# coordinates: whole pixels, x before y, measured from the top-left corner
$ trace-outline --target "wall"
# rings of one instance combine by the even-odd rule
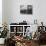
[[[2,19],[8,23],[10,23],[15,22],[13,23],[18,22],[16,23],[21,22],[24,20],[26,20],[29,24],[34,23],[34,19],[37,19],[39,25],[41,21],[43,21],[45,26],[46,24],[46,0],[4,0],[5,4],[4,2],[4,14],[3,18],[5,19]],[[33,14],[31,15],[24,15],[20,14],[19,10],[20,12],[20,5],[29,5],[29,4],[33,6]],[[5,17],[4,18],[4,16],[5,16]]]
[[[8,24],[8,20],[7,17],[8,19],[7,14],[7,4],[6,0],[2,0],[2,23],[7,22]]]
[[[0,27],[2,27],[2,0],[0,0]]]

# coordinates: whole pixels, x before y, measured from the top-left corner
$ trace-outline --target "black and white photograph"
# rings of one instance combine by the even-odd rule
[[[31,6],[33,5],[20,5],[20,14],[32,14],[33,7]]]

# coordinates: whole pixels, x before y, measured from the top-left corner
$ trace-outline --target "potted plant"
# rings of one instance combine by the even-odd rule
[[[3,26],[3,31],[0,31],[0,44],[4,44],[4,41],[7,36],[8,31],[6,22]]]

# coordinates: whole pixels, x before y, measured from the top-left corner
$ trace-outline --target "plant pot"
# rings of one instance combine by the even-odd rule
[[[0,38],[0,44],[4,44],[4,42],[5,38]]]

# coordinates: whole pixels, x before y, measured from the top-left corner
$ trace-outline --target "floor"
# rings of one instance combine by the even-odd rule
[[[46,45],[39,45],[42,46],[46,46]]]
[[[39,45],[38,42],[32,42],[32,46],[46,46],[46,45]]]
[[[39,45],[42,46],[46,46],[46,45]],[[4,46],[5,45],[0,45],[0,46]],[[34,44],[33,46],[35,46]],[[37,44],[37,46],[38,46],[38,45]]]
[[[1,44],[0,46],[4,46],[4,44]]]

